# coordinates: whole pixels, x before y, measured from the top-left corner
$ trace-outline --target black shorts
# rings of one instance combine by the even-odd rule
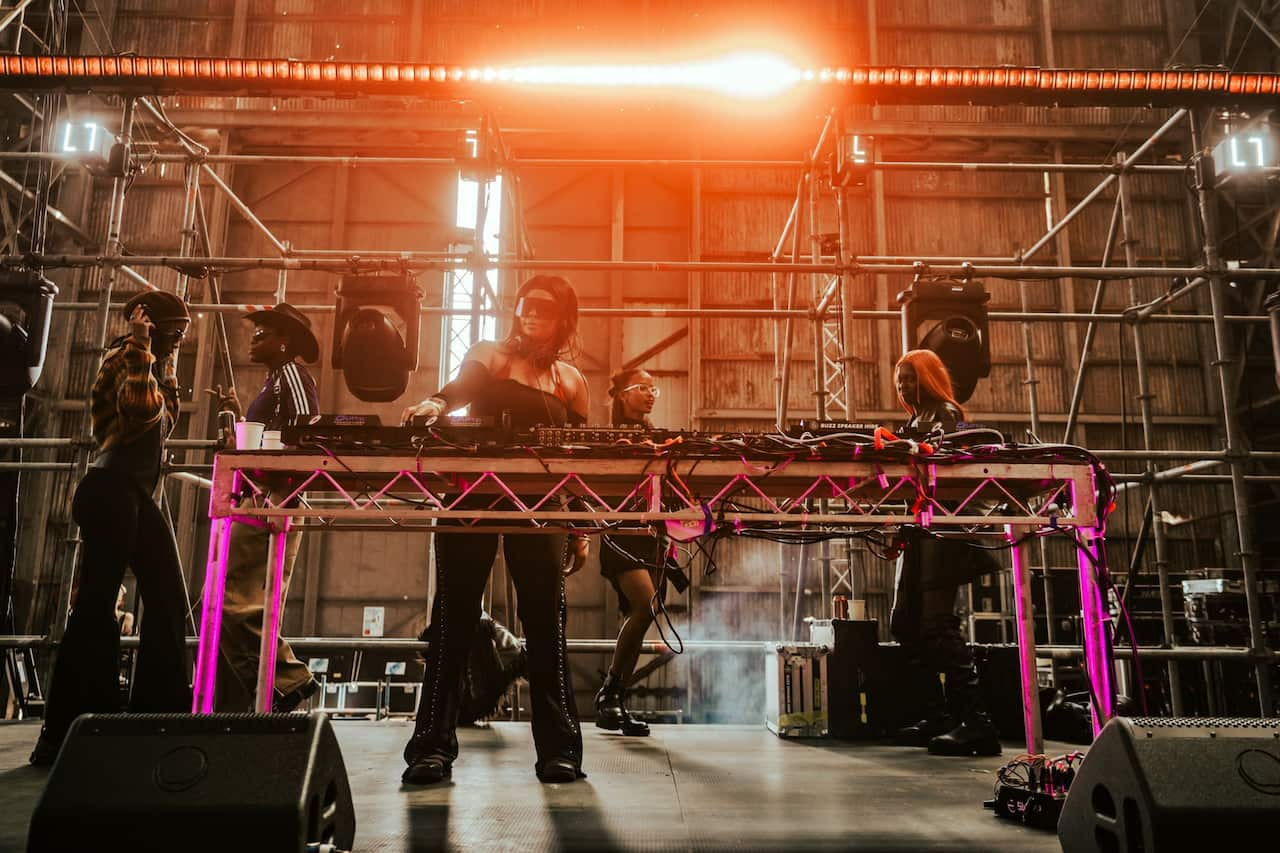
[[[630,611],[630,604],[616,578],[629,571],[648,570],[656,588],[661,584],[663,597],[665,601],[665,584],[661,580],[661,573],[666,561],[666,540],[645,536],[603,536],[600,545],[600,557],[601,575],[610,581],[618,595],[620,610]]]

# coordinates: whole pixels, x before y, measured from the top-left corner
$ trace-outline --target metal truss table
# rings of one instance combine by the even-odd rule
[[[338,455],[307,450],[225,452],[216,455],[210,499],[211,531],[196,669],[193,711],[211,713],[231,525],[235,521],[268,526],[270,543],[256,710],[269,713],[281,611],[285,537],[291,526],[426,531],[442,520],[457,524],[450,532],[530,534],[552,529],[593,532],[601,522],[638,532],[655,523],[682,527],[690,538],[720,527],[762,526],[819,532],[917,525],[979,537],[1001,537],[1011,545],[1027,752],[1043,753],[1027,543],[1036,533],[1061,531],[1077,543],[1086,668],[1093,687],[1095,731],[1113,715],[1107,618],[1097,576],[1103,520],[1097,515],[1095,469],[1087,460],[1035,461],[989,459],[934,462],[926,455],[884,462],[871,457],[842,460],[796,456],[759,460],[721,456],[602,456],[542,449],[495,455],[423,455],[361,452]]]

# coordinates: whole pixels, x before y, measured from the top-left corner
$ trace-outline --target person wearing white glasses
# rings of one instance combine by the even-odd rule
[[[596,716],[595,725],[599,728],[629,736],[646,736],[650,733],[647,724],[632,717],[625,707],[624,698],[627,683],[634,672],[646,633],[654,618],[654,606],[657,589],[661,587],[666,543],[664,539],[639,536],[602,536],[600,556],[601,575],[608,580],[618,594],[620,613],[623,617],[609,670],[595,699]],[[650,416],[660,391],[651,374],[642,369],[626,369],[611,377],[611,421],[614,426],[638,426],[645,429],[654,429]]]

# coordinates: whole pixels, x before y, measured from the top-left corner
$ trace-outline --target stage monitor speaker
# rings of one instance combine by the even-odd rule
[[[28,840],[28,852],[106,850],[207,852],[218,851],[271,851],[303,853],[308,844],[328,844],[349,851],[354,843],[355,819],[349,783],[337,740],[326,716],[226,714],[199,716],[182,714],[88,715],[74,721],[33,815]]]
[[[1090,748],[1069,790],[1057,828],[1064,853],[1099,851],[1106,853],[1163,853],[1169,851],[1272,849],[1280,835],[1280,719],[1204,718],[1117,718],[1108,723]]]

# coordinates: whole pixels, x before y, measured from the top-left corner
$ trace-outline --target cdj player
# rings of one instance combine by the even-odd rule
[[[513,431],[493,417],[446,417],[433,420],[416,417],[404,426],[384,426],[377,414],[321,414],[298,416],[282,429],[281,439],[286,446],[297,448],[321,446],[334,449],[418,449],[424,445],[479,447],[509,446],[515,438]]]

